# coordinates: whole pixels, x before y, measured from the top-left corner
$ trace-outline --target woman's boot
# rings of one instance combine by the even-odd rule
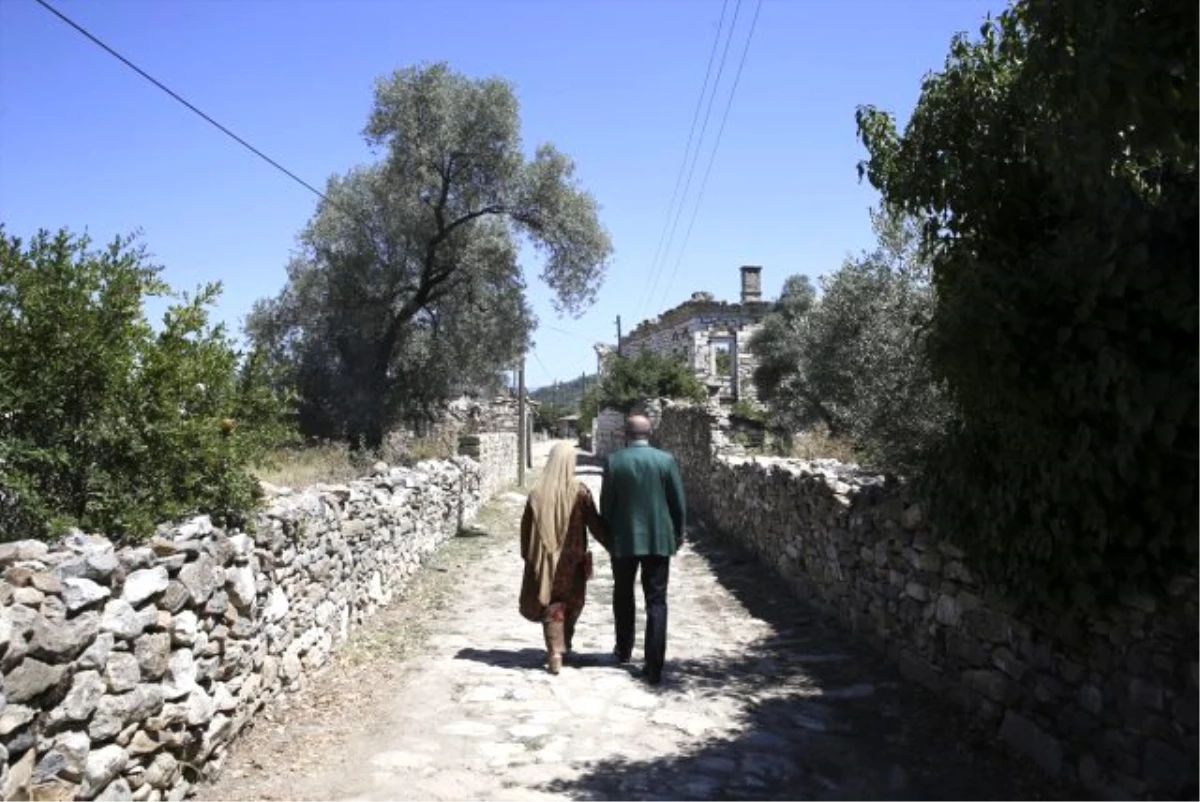
[[[564,622],[564,655],[567,656],[571,655],[573,651],[573,643],[577,619],[568,618]]]
[[[564,622],[560,620],[550,620],[543,623],[544,635],[546,646],[548,671],[552,674],[558,674],[562,666],[565,647],[564,638]]]

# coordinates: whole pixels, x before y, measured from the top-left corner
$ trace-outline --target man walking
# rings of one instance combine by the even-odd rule
[[[616,633],[615,653],[619,662],[631,660],[635,634],[635,612],[634,583],[639,567],[647,615],[644,647],[645,657],[643,676],[648,683],[656,685],[661,682],[665,658],[667,619],[667,590],[671,558],[683,542],[685,521],[685,495],[677,462],[671,454],[653,447],[648,442],[651,426],[647,417],[636,415],[628,418],[626,425],[627,447],[612,454],[606,459],[601,492],[601,515],[610,530],[612,541],[611,555],[614,580],[613,609]]]

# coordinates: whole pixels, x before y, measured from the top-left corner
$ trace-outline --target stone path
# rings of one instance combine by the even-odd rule
[[[611,573],[602,552],[576,638],[577,657],[556,678],[543,671],[540,628],[515,613],[521,569],[515,533],[524,497],[510,493],[494,502],[468,545],[451,544],[452,567],[441,574],[440,591],[421,591],[354,637],[329,673],[241,740],[216,783],[199,789],[201,798],[276,799],[956,799],[1065,798],[1063,789],[1053,787],[969,728],[964,720],[838,633],[781,589],[748,558],[703,534],[690,541],[672,565],[667,679],[662,687],[651,691],[635,677],[635,668],[612,663]],[[393,644],[405,639],[388,633],[417,625],[426,633],[407,657],[399,647],[356,651],[356,639]],[[580,468],[595,491],[600,488],[597,470]]]

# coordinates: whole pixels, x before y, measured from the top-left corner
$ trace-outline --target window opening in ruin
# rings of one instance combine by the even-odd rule
[[[719,376],[729,376],[732,372],[732,354],[730,343],[726,341],[713,343],[714,353],[714,363],[715,373]]]

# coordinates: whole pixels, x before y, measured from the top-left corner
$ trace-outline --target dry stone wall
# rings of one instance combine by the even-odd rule
[[[1196,798],[1198,763],[1197,575],[1190,566],[1157,598],[1128,598],[1112,613],[1087,618],[1046,620],[1017,615],[1015,605],[981,581],[954,542],[932,537],[918,506],[901,483],[831,461],[802,461],[725,456],[712,435],[713,420],[705,410],[675,407],[665,411],[655,440],[679,459],[694,511],[718,530],[743,543],[801,597],[834,616],[885,652],[904,674],[972,711],[980,722],[1051,775],[1078,783],[1099,798]]]
[[[594,455],[600,459],[615,451],[625,446],[625,415],[619,411],[610,409],[602,409],[597,415],[593,422],[592,431],[592,450]]]
[[[602,458],[615,451],[625,447],[626,443],[625,426],[627,414],[617,410],[607,408],[599,411],[593,422],[592,433],[592,450],[595,457]],[[652,398],[641,400],[629,413],[645,415],[649,420],[653,429],[657,429],[664,409],[672,403],[669,399]]]
[[[437,446],[437,456],[447,456],[455,453],[461,436],[466,434],[487,436],[502,433],[516,433],[518,428],[518,399],[505,390],[490,399],[480,400],[464,396],[447,404],[428,421],[402,426],[388,433],[385,440],[384,458],[397,462],[408,462],[414,446],[420,440]],[[531,400],[529,416],[536,408],[536,403]]]
[[[459,454],[471,458],[480,465],[480,494],[485,500],[502,488],[516,481],[517,475],[519,443],[516,431],[509,432],[461,435],[459,439]]]
[[[31,540],[0,545],[0,673],[0,791],[4,799],[182,799],[199,773],[217,770],[228,745],[275,695],[301,688],[353,629],[390,601],[436,547],[474,516],[490,491],[515,475],[515,435],[480,435],[484,464],[468,458],[420,463],[413,469],[377,467],[376,475],[342,485],[272,491],[252,533],[221,531],[203,516],[180,526],[164,527],[144,546],[117,548],[105,538],[75,532],[53,546]],[[496,456],[512,440],[508,474]]]

